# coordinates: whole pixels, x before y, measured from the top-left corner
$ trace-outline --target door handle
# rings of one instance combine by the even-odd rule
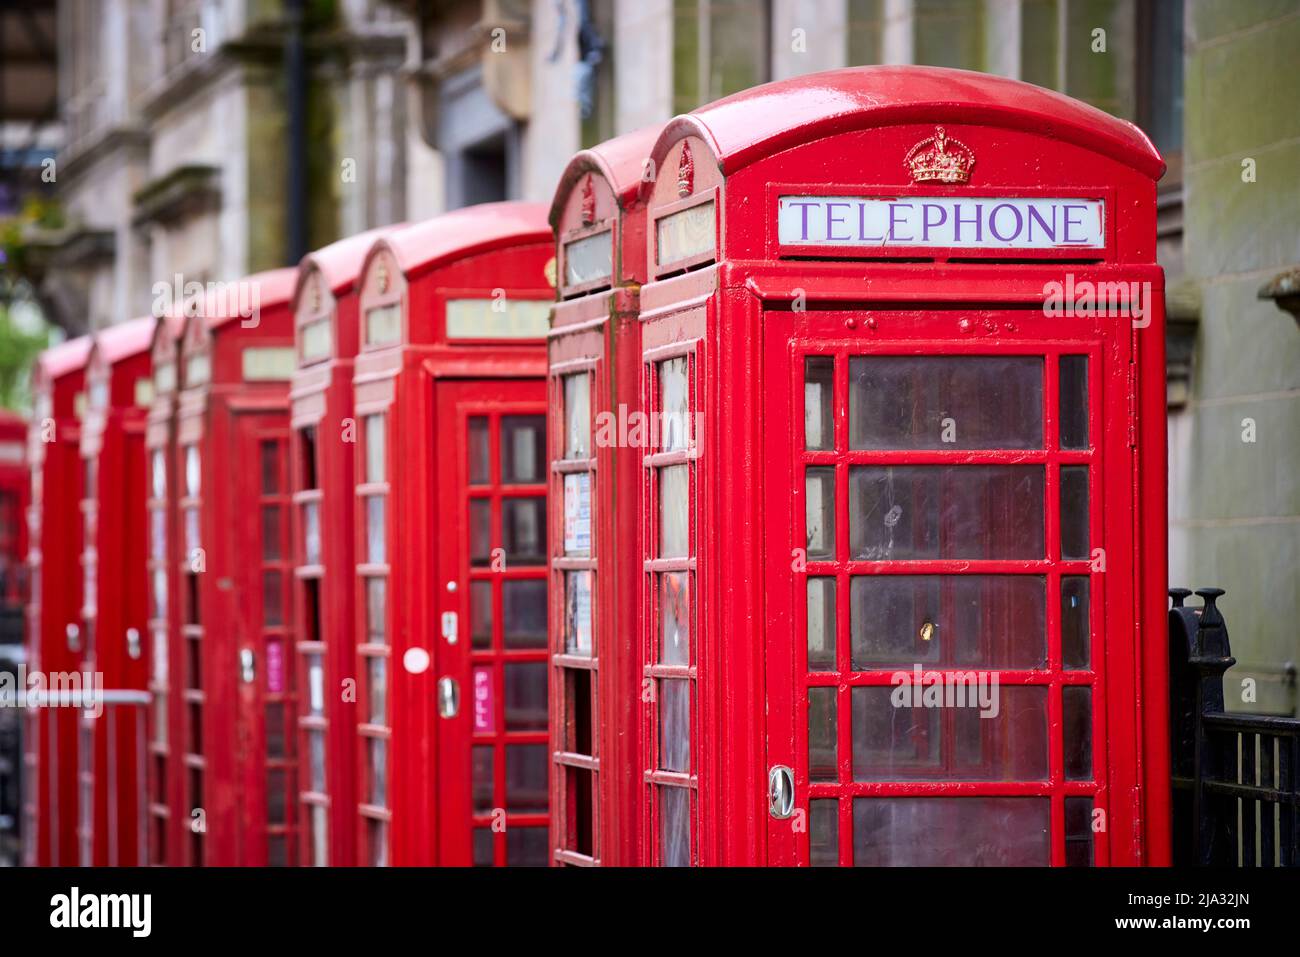
[[[453,677],[445,676],[439,679],[437,692],[439,713],[442,718],[454,718],[459,712],[459,687],[457,682]]]
[[[239,653],[239,659],[242,679],[245,684],[249,684],[253,683],[255,675],[255,660],[253,650],[249,648],[242,648]]]
[[[81,651],[80,629],[78,625],[74,623],[68,623],[65,628],[66,643],[69,651],[76,653]]]
[[[138,660],[141,656],[141,644],[140,633],[138,629],[133,627],[126,630],[126,639],[128,655],[132,660]]]
[[[791,817],[794,811],[794,782],[792,768],[782,765],[776,765],[769,770],[769,812],[774,819],[787,819]]]

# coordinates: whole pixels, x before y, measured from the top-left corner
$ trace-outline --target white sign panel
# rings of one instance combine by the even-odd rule
[[[1019,198],[913,195],[888,197],[820,196],[781,196],[778,201],[778,239],[782,246],[820,246],[901,249],[934,248],[1010,249],[1101,249],[1105,247],[1105,201],[1074,198]]]

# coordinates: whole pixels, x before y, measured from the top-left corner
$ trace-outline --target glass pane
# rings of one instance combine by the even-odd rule
[[[592,715],[593,711],[592,692],[592,670],[565,668],[563,672],[565,685],[565,697],[564,748],[570,752],[589,756],[593,754],[592,741]]]
[[[382,807],[387,807],[387,741],[380,738],[367,738],[367,757],[369,788],[368,797],[370,804]]]
[[[168,582],[166,572],[160,568],[154,571],[152,578],[153,588],[154,617],[158,619],[164,619],[167,615]]]
[[[1040,559],[1044,558],[1043,466],[857,466],[850,469],[849,509],[852,558],[871,560],[968,559]]]
[[[320,793],[326,793],[326,753],[324,731],[312,730],[308,732],[309,754],[309,790]]]
[[[874,575],[852,577],[850,589],[850,623],[853,670],[920,663],[933,667],[977,667],[997,669],[1033,669],[1047,666],[1046,583],[1042,576],[983,575]]]
[[[167,486],[166,475],[166,459],[164,453],[160,450],[156,450],[151,453],[151,479],[152,497],[157,500],[165,499]]]
[[[274,759],[283,758],[286,752],[284,705],[278,701],[267,704],[265,711],[266,754],[268,758]]]
[[[501,421],[501,454],[502,484],[531,484],[543,482],[545,474],[545,452],[546,448],[545,415],[531,416],[502,416]]]
[[[805,493],[806,497],[806,539],[808,560],[835,558],[835,469],[827,466],[806,469]]]
[[[504,666],[504,685],[505,723],[507,731],[547,731],[547,673],[548,665],[544,662],[506,662]]]
[[[1050,862],[1050,799],[1045,797],[971,797],[855,798],[853,804],[853,841],[855,866],[1047,866]]]
[[[686,772],[690,771],[690,681],[683,679],[664,679],[659,681],[659,767],[664,770]]]
[[[1043,358],[1039,357],[861,356],[849,360],[849,420],[851,449],[1042,449]]]
[[[307,696],[308,714],[314,716],[320,716],[324,714],[325,682],[323,656],[316,654],[306,655]]]
[[[305,426],[299,431],[300,441],[299,448],[303,490],[314,489],[318,488],[317,448],[317,431],[315,426]]]
[[[385,415],[381,414],[365,416],[365,482],[384,482],[386,473],[385,435]]]
[[[374,644],[386,644],[386,579],[377,577],[366,578],[367,635],[366,642]]]
[[[563,482],[564,542],[564,553],[569,556],[589,556],[591,551],[591,473],[565,474]]]
[[[190,508],[185,510],[185,530],[187,558],[193,561],[195,551],[200,548],[200,526],[198,509]]]
[[[584,459],[590,457],[591,449],[590,376],[586,373],[580,373],[563,377],[565,421],[564,459]]]
[[[479,745],[472,747],[472,790],[473,812],[477,814],[487,814],[492,812],[494,797],[494,747]]]
[[[367,697],[368,705],[366,717],[368,723],[387,726],[387,658],[382,655],[366,655],[367,671]]]
[[[1091,641],[1089,613],[1090,595],[1090,584],[1087,576],[1064,576],[1061,581],[1061,625],[1062,665],[1067,670],[1087,670],[1090,666],[1090,647]]]
[[[659,469],[659,558],[689,557],[690,466],[682,464]]]
[[[660,786],[656,788],[659,799],[660,865],[666,867],[687,867],[691,865],[691,835],[690,790],[682,787]]]
[[[495,865],[494,852],[494,832],[487,828],[475,828],[473,835],[473,867],[490,867]]]
[[[545,564],[546,520],[546,501],[544,497],[506,498],[502,503],[502,536],[507,568],[520,564],[531,565]]]
[[[1092,731],[1091,688],[1079,686],[1067,686],[1062,689],[1064,760],[1065,776],[1067,780],[1089,780],[1092,776]]]
[[[547,588],[545,579],[506,579],[502,583],[504,645],[508,649],[545,648],[547,631]]]
[[[262,511],[262,549],[264,562],[279,561],[281,557],[281,508],[277,506],[263,506]]]
[[[659,662],[668,665],[690,665],[690,613],[689,572],[672,572],[659,575],[659,597],[660,633]]]
[[[833,687],[815,687],[808,689],[808,718],[809,780],[814,781],[836,781],[838,777],[837,756],[837,690]]]
[[[1000,686],[970,672],[944,679],[940,673],[926,673],[921,683],[852,688],[853,762],[854,781],[950,780],[955,781],[1045,780],[1048,772],[1047,689],[1041,686]]]
[[[674,451],[689,447],[691,436],[688,371],[689,367],[689,356],[681,356],[658,363],[658,372],[660,395],[659,447],[661,451]]]
[[[812,671],[834,671],[836,666],[835,654],[836,636],[836,582],[834,578],[824,577],[809,577],[807,581],[807,670]]]
[[[547,810],[547,786],[548,746],[544,744],[506,745],[506,806],[508,811],[529,812]]]
[[[1065,848],[1066,866],[1074,867],[1078,866],[1087,867],[1093,865],[1093,834],[1092,829],[1093,801],[1092,797],[1065,797]]]
[[[588,656],[592,655],[592,572],[584,570],[564,572],[566,587],[565,610],[565,652],[569,654]]]
[[[263,616],[265,627],[276,627],[283,624],[283,613],[282,574],[278,571],[273,570],[263,572]]]
[[[371,496],[366,499],[366,516],[367,562],[371,564],[384,564],[386,558],[385,496]]]
[[[838,801],[831,799],[815,799],[810,801],[809,841],[810,845],[810,865],[816,867],[838,866],[839,861]]]
[[[303,550],[304,564],[313,565],[321,563],[321,538],[319,514],[319,502],[309,502],[302,505],[303,533]]]
[[[549,862],[547,831],[546,827],[536,827],[512,826],[506,831],[507,866],[518,867],[546,867]]]
[[[804,419],[805,448],[811,450],[826,450],[834,448],[833,412],[834,408],[833,385],[834,358],[826,356],[810,356],[805,358]]]
[[[492,585],[491,581],[475,580],[470,583],[471,602],[470,617],[471,645],[476,650],[485,650],[491,648],[493,633],[494,611],[492,597]]]
[[[488,418],[481,416],[472,416],[468,421],[469,484],[474,485],[490,484],[490,459]]]
[[[1061,559],[1066,560],[1086,560],[1090,559],[1089,531],[1088,466],[1063,466],[1060,473],[1061,543]]]
[[[329,842],[328,833],[328,812],[326,808],[318,806],[311,806],[309,810],[311,833],[310,837],[312,850],[312,865],[318,867],[329,866],[328,847]]]
[[[150,555],[154,560],[162,561],[166,560],[166,515],[162,509],[151,509],[150,514]]]
[[[473,566],[488,566],[491,560],[490,527],[490,501],[486,499],[472,498],[469,502],[470,561]]]
[[[277,494],[280,490],[280,482],[278,448],[278,443],[271,441],[260,442],[261,470],[261,486],[262,494],[267,495]]]
[[[388,867],[388,847],[387,824],[382,821],[366,818],[367,840],[370,866],[379,867]]]
[[[201,474],[198,448],[193,445],[188,445],[185,452],[185,466],[186,496],[192,498],[199,496],[201,484]]]
[[[1060,360],[1059,405],[1059,425],[1060,447],[1064,449],[1087,449],[1089,444],[1088,371],[1088,356],[1062,356]]]

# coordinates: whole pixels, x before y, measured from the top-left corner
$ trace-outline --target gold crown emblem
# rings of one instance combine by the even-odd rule
[[[975,163],[974,153],[959,140],[948,138],[943,127],[937,126],[935,135],[921,141],[911,148],[904,158],[904,163],[915,182],[967,183]]]

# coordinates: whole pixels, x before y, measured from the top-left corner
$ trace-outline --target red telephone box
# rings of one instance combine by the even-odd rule
[[[652,153],[658,178],[646,187],[649,282],[641,288],[643,410],[661,425],[644,459],[641,673],[654,690],[640,717],[645,864],[1167,864],[1169,857],[1164,675],[1165,499],[1162,273],[1155,260],[1155,184],[1165,165],[1137,128],[1061,95],[1004,78],[943,69],[879,66],[811,75],[746,91],[669,122]]]
[[[84,405],[84,374],[91,343],[86,335],[44,351],[33,370],[34,411],[27,450],[32,472],[32,503],[29,515],[30,553],[29,670],[47,675],[79,673],[83,648],[80,629],[81,587],[80,561],[82,527],[79,518],[82,478],[79,460],[80,420]],[[28,712],[28,799],[26,841],[31,862],[38,865],[76,866],[80,860],[78,840],[78,711],[76,703],[56,694],[33,701]]]
[[[545,341],[552,290],[544,277],[553,242],[540,204],[500,203],[468,208],[395,231],[375,243],[366,260],[360,285],[360,341],[355,373],[358,708],[358,861],[363,864],[545,864],[547,856]]]
[[[627,413],[639,407],[640,332],[638,287],[646,279],[645,220],[636,210],[639,190],[660,126],[629,133],[576,155],[562,174],[549,217],[556,234],[559,303],[555,306],[549,348],[550,409],[554,411],[549,427],[552,680],[550,691],[552,770],[551,805],[554,860],[566,865],[634,864],[637,858],[639,782],[636,737],[640,680],[634,646],[626,639],[638,629],[637,585],[641,576],[637,498],[643,449],[626,439],[636,424]]]
[[[186,836],[189,832],[190,808],[185,805],[185,717],[183,647],[180,632],[179,590],[181,550],[177,505],[176,413],[181,365],[180,342],[184,327],[184,313],[178,308],[155,322],[150,350],[153,385],[145,432],[148,560],[147,567],[150,703],[146,787],[148,862],[153,865],[180,866],[186,862]]]
[[[176,441],[177,526],[180,531],[179,580],[181,627],[184,721],[185,807],[190,829],[187,864],[274,866],[292,863],[296,798],[294,734],[296,715],[291,676],[288,434],[288,385],[294,369],[292,295],[297,270],[280,269],[213,286],[185,325],[180,352],[182,366]]]
[[[353,369],[358,337],[357,276],[371,244],[388,230],[375,230],[349,237],[308,255],[299,266],[294,304],[298,367],[291,385],[293,444],[292,452],[295,643],[298,673],[298,745],[303,758],[299,789],[300,863],[310,866],[353,866],[356,862],[356,696],[343,693],[344,682],[355,682],[353,505],[355,496],[354,462]]]
[[[127,866],[144,863],[145,761],[147,704],[146,626],[147,618],[146,542],[140,532],[146,525],[144,433],[147,409],[152,400],[149,348],[155,323],[152,318],[139,318],[108,328],[95,336],[87,364],[86,383],[87,404],[80,435],[82,477],[82,672],[102,675],[101,706],[81,712],[81,864]]]

